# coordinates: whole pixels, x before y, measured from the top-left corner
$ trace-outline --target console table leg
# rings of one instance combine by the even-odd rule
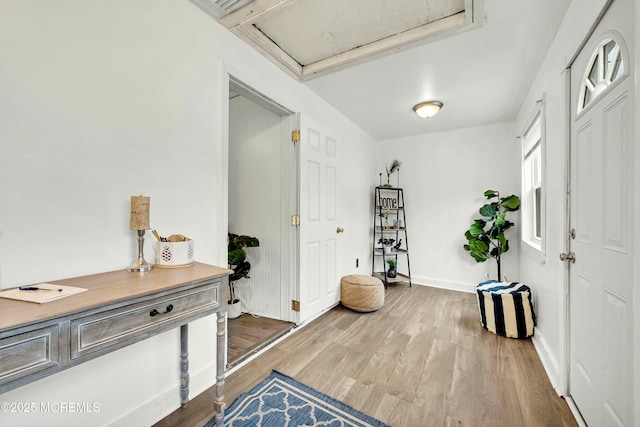
[[[217,312],[217,330],[216,351],[217,361],[216,384],[214,408],[217,412],[215,417],[216,427],[223,427],[224,409],[224,394],[225,372],[225,362],[226,342],[225,329],[226,317],[224,312]]]
[[[181,346],[180,363],[180,368],[181,372],[180,377],[180,393],[181,405],[185,405],[189,400],[189,381],[188,340],[188,324],[183,324],[180,329]]]

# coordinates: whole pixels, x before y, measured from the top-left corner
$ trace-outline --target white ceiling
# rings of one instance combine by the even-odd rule
[[[220,22],[236,32],[243,21],[248,23],[249,32],[264,31],[295,63],[303,68],[337,57],[342,60],[346,52],[351,61],[335,63],[319,77],[307,80],[305,84],[377,140],[390,139],[498,122],[513,120],[571,0],[369,0],[256,0],[249,2],[243,1],[227,11]],[[459,10],[462,4],[469,10],[475,3],[476,11],[466,14],[466,24],[473,24],[462,30],[445,29],[442,36],[428,37],[419,43],[405,38],[407,45],[385,50],[384,56],[374,51],[353,61],[353,52],[368,39],[375,42],[402,28],[391,21],[407,26],[434,25],[460,15]],[[443,110],[433,118],[421,119],[413,113],[412,106],[426,100],[438,100],[444,103]],[[253,39],[248,42],[283,68],[282,54],[273,55],[274,49],[257,45]],[[354,33],[357,21],[365,25]],[[213,0],[191,0],[196,4]],[[308,79],[302,72],[297,75],[302,80]],[[300,21],[300,26],[291,23],[295,20]],[[380,30],[371,34],[371,27]],[[420,15],[426,9],[430,14]]]

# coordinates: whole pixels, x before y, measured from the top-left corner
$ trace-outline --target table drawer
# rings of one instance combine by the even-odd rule
[[[59,346],[60,329],[58,324],[35,329],[22,333],[5,337],[0,339],[0,385],[51,368],[55,368],[60,365]]]
[[[94,353],[102,350],[122,347],[144,337],[148,337],[186,323],[194,319],[215,311],[220,305],[219,281],[214,283],[125,306],[76,318],[72,318],[70,322],[71,344],[71,359],[76,359],[88,354]]]

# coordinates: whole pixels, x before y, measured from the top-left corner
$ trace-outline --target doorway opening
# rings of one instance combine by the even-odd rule
[[[230,76],[229,87],[228,233],[257,237],[260,246],[246,248],[246,260],[250,265],[248,277],[239,279],[234,286],[235,297],[240,300],[241,316],[228,320],[228,343],[227,366],[232,367],[281,336],[295,326],[294,313],[291,309],[292,291],[295,287],[297,268],[297,229],[291,225],[291,216],[297,208],[297,155],[290,137],[297,124],[297,117],[293,112]]]

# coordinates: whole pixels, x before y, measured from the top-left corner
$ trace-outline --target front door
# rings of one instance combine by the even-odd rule
[[[300,174],[300,281],[299,285],[300,311],[299,322],[303,322],[315,316],[339,301],[339,285],[336,266],[337,248],[337,202],[338,198],[337,171],[337,137],[324,126],[303,115],[301,121]]]
[[[632,46],[625,47],[625,43],[633,43],[633,0],[616,0],[613,4],[571,67],[571,168],[570,205],[571,249],[575,255],[575,262],[570,264],[569,283],[569,361],[570,365],[569,392],[587,424],[591,426],[633,426],[633,361],[632,296],[633,262],[633,130],[633,69]]]

